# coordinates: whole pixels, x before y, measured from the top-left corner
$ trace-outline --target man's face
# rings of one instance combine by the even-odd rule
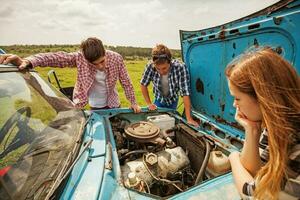
[[[103,57],[101,57],[91,63],[95,66],[95,68],[98,70],[103,71],[105,69],[106,63],[106,59],[104,55]]]
[[[166,62],[165,63],[159,64],[154,64],[156,69],[160,75],[167,75],[169,71],[170,65],[170,63]]]

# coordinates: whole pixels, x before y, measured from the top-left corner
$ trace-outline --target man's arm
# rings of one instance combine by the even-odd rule
[[[191,115],[191,105],[190,96],[183,96],[183,99],[185,111],[186,118],[188,123],[197,127],[200,125],[195,121],[193,119]]]
[[[64,52],[56,52],[54,53],[42,53],[31,56],[24,59],[25,60],[29,61],[32,65],[32,67],[40,66],[41,67],[45,67],[49,66],[56,67],[76,67],[76,57],[80,56],[79,54],[81,53],[77,52],[70,53]],[[82,55],[82,59],[80,59],[80,62],[87,62]]]
[[[181,65],[180,68],[179,86],[181,95],[183,98],[184,105],[186,118],[188,123],[197,127],[199,126],[199,123],[193,120],[192,116],[191,115],[191,110],[190,91],[190,84],[189,73],[185,65]]]
[[[147,105],[149,110],[156,110],[157,108],[158,107],[154,104],[152,102],[150,98],[148,90],[148,86],[152,80],[153,72],[153,67],[151,63],[148,63],[146,66],[140,82],[140,86],[141,88],[142,94]]]
[[[138,105],[136,101],[134,89],[130,78],[127,70],[125,66],[125,64],[122,57],[120,55],[118,58],[119,70],[119,72],[120,82],[125,92],[125,95],[127,99],[128,99],[131,104],[131,108],[133,109],[135,113],[139,113],[141,110],[141,109]]]
[[[148,89],[148,87],[141,84],[140,86],[142,94],[147,105],[150,106],[148,105],[152,104],[149,94]]]
[[[149,95],[148,88],[148,87],[141,84],[141,86],[140,84],[142,94],[147,105],[149,110],[155,110],[157,109],[156,105],[152,103]]]
[[[19,69],[23,69],[31,65],[31,63],[27,60],[23,59],[20,57],[16,55],[10,54],[2,54],[4,55],[0,55],[0,64],[8,64],[10,63],[16,66],[18,66]]]
[[[32,67],[41,66],[41,67],[50,66],[67,67],[67,66],[71,67],[75,67],[76,65],[76,57],[80,53],[77,53],[55,52],[57,53],[42,53],[31,56],[23,59],[20,57],[16,55],[10,54],[6,54],[0,55],[0,64],[6,64],[11,63],[17,66],[18,66],[19,69],[23,69],[28,67]]]

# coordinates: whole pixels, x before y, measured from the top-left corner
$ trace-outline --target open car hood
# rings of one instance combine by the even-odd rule
[[[246,17],[219,26],[197,31],[180,31],[180,35],[182,51],[182,57],[190,72],[191,84],[191,100],[194,114],[205,117],[208,120],[230,127],[238,127],[234,119],[235,109],[232,105],[233,101],[228,89],[226,77],[224,73],[227,64],[232,60],[250,47],[257,46],[255,47],[269,45],[295,66],[299,74],[300,70],[300,56],[297,52],[300,45],[300,1],[286,0],[277,3],[260,11]],[[241,136],[244,134],[238,131]]]

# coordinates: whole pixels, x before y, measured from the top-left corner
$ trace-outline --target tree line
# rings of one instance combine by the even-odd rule
[[[80,45],[66,45],[51,44],[47,45],[18,45],[0,46],[0,48],[4,50],[7,53],[16,54],[22,57],[25,57],[38,53],[55,52],[60,51],[71,52],[78,51]],[[128,46],[105,46],[105,48],[119,53],[126,59],[129,60],[133,60],[150,58],[151,56],[151,48],[136,47]],[[174,58],[181,58],[181,51],[177,49],[171,49],[172,54]]]

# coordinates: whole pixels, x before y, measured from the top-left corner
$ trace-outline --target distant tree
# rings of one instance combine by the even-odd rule
[[[77,51],[79,50],[79,46],[78,44],[74,45],[66,45],[51,44],[47,45],[16,45],[4,46],[0,46],[0,48],[9,53],[20,55],[20,56],[25,57],[33,54],[47,52],[52,52],[61,51],[70,52]],[[106,48],[116,52],[120,53],[124,58],[133,60],[142,59],[150,59],[151,57],[151,48],[138,47],[126,46],[105,46]],[[174,58],[180,58],[181,56],[181,50],[171,49]]]

